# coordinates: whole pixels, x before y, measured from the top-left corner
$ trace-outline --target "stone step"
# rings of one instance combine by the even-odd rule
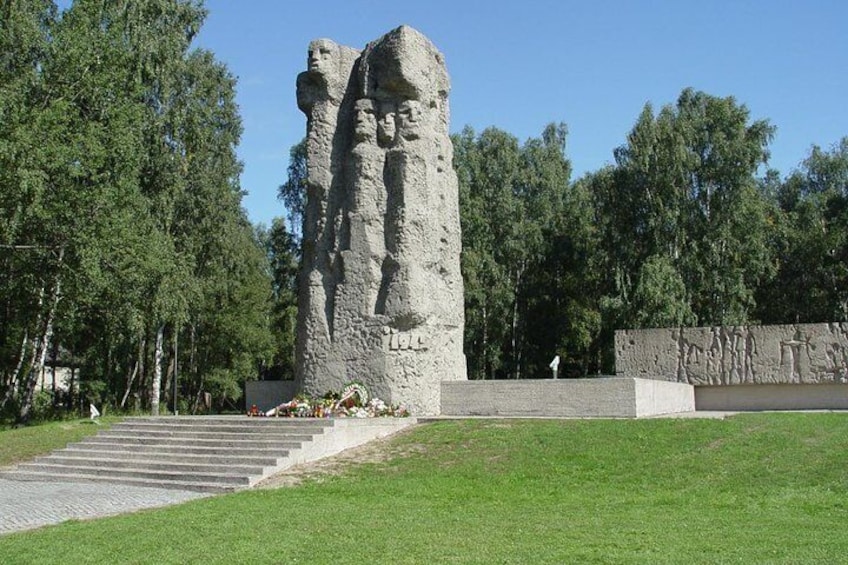
[[[157,444],[147,445],[143,444],[106,441],[91,442],[83,441],[69,446],[65,449],[100,451],[104,452],[115,451],[139,453],[162,453],[202,455],[213,456],[220,455],[224,456],[228,455],[235,456],[241,455],[248,456],[274,457],[278,454],[286,453],[301,446],[297,441],[291,446],[286,448],[270,447],[259,448],[243,447],[200,446],[179,444],[175,445],[165,445]]]
[[[324,432],[329,426],[316,424],[310,422],[302,425],[294,425],[290,424],[275,426],[260,425],[252,426],[248,425],[200,424],[195,425],[183,423],[164,424],[148,423],[118,423],[109,428],[113,431],[174,432],[187,431],[220,434],[228,433],[249,434],[266,434],[270,433],[277,434],[297,433],[304,434],[318,434]]]
[[[72,457],[56,454],[38,458],[32,463],[37,464],[58,465],[83,469],[94,468],[139,469],[154,471],[164,471],[190,473],[232,474],[247,475],[262,475],[265,466],[239,465],[235,464],[184,462],[181,458],[172,460],[152,459],[146,460],[113,458],[111,453],[105,458],[94,459],[79,457]]]
[[[248,488],[267,476],[292,465],[318,459],[377,437],[382,437],[416,422],[412,419],[404,421],[373,421],[224,417],[134,418],[48,455],[4,472],[0,476],[8,479],[63,482],[99,482],[209,492],[222,492]]]
[[[99,435],[105,437],[121,436],[125,437],[164,438],[209,439],[215,440],[244,439],[258,441],[270,440],[277,441],[304,441],[324,432],[321,430],[312,431],[307,429],[275,430],[259,431],[229,432],[184,429],[178,430],[140,430],[133,428],[112,429]]]
[[[56,451],[54,455],[63,457],[95,459],[107,457],[114,460],[134,461],[163,460],[170,460],[188,463],[192,462],[200,464],[245,465],[266,467],[276,465],[279,459],[287,456],[290,452],[273,450],[274,456],[231,455],[231,450],[226,450],[221,454],[192,454],[179,451],[166,452],[158,451],[140,452],[136,450],[130,451],[123,451],[111,449],[98,450],[94,449],[79,449],[70,447]],[[250,449],[247,453],[253,452]]]
[[[333,423],[332,418],[308,418],[268,417],[222,416],[217,417],[213,416],[162,416],[158,417],[133,417],[125,419],[120,423],[128,425],[189,426],[196,427],[207,426],[254,427],[291,427],[314,426],[323,428],[332,427]]]
[[[120,477],[138,479],[144,479],[156,482],[178,481],[197,482],[211,484],[231,485],[235,487],[247,487],[250,483],[250,476],[218,473],[159,471],[140,468],[84,467],[76,465],[60,465],[32,462],[30,463],[23,463],[17,466],[17,471],[62,475],[69,475],[103,477]]]
[[[220,440],[212,439],[204,439],[161,437],[147,437],[105,432],[86,439],[80,443],[87,445],[102,443],[115,443],[135,445],[153,445],[199,447],[222,448],[233,448],[288,449],[300,447],[303,442],[312,440],[312,436],[308,435],[296,436],[291,436],[283,440],[244,439],[236,438]]]
[[[244,488],[239,486],[197,481],[180,480],[166,481],[155,481],[130,477],[102,475],[97,476],[69,473],[58,473],[54,472],[44,473],[29,471],[7,471],[0,474],[4,478],[10,480],[47,482],[90,483],[107,482],[105,483],[145,487],[212,493],[232,492]]]

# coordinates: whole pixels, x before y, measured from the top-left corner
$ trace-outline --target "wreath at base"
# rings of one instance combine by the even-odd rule
[[[347,417],[363,418],[382,417],[406,417],[410,415],[408,409],[402,405],[390,405],[378,398],[372,397],[365,385],[357,381],[352,381],[344,386],[340,392],[330,391],[320,398],[316,399],[300,394],[290,401],[279,405],[265,412],[260,412],[254,404],[248,411],[246,415],[257,417],[289,417],[312,418]]]

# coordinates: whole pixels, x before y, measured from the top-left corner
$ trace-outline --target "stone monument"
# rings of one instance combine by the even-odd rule
[[[317,397],[350,381],[363,382],[374,395],[390,403],[405,404],[415,414],[439,413],[440,381],[467,379],[463,350],[464,302],[460,263],[461,245],[457,179],[452,166],[452,146],[448,134],[449,108],[448,103],[449,81],[442,54],[422,34],[404,25],[367,45],[362,52],[320,38],[309,45],[308,70],[297,77],[298,106],[307,116],[307,196],[304,220],[296,357],[296,386],[301,391]]]
[[[675,381],[701,386],[801,384],[848,384],[848,322],[758,326],[754,325],[626,330],[620,330],[615,332],[616,366],[619,375]]]

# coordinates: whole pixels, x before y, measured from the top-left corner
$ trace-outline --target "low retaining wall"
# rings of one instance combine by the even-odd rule
[[[265,412],[283,403],[291,400],[295,394],[295,385],[294,381],[249,381],[245,383],[245,402],[247,410],[255,404],[260,411]]]
[[[327,419],[331,424],[330,428],[322,434],[316,435],[311,442],[306,442],[298,449],[292,450],[286,458],[266,476],[278,472],[294,465],[308,462],[340,453],[345,450],[362,445],[374,440],[387,437],[418,423],[417,419],[413,417],[404,418],[380,417],[378,418],[333,418]]]
[[[841,384],[763,384],[759,385],[711,386],[695,386],[695,402],[696,410],[711,411],[747,411],[772,410],[848,410],[848,386]]]
[[[441,415],[450,416],[570,417],[595,417],[632,418],[695,411],[694,387],[686,384],[621,377],[603,377],[601,378],[573,379],[465,381],[445,381],[441,383]]]
[[[824,323],[766,326],[740,326],[627,330],[615,331],[616,375],[638,378],[667,380],[698,385],[796,384],[848,384],[848,323]]]

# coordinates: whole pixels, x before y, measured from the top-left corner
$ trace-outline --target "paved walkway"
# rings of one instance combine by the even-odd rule
[[[73,519],[89,519],[175,504],[211,495],[205,493],[100,483],[71,483],[16,481],[0,479],[0,535],[12,532],[32,529]]]

